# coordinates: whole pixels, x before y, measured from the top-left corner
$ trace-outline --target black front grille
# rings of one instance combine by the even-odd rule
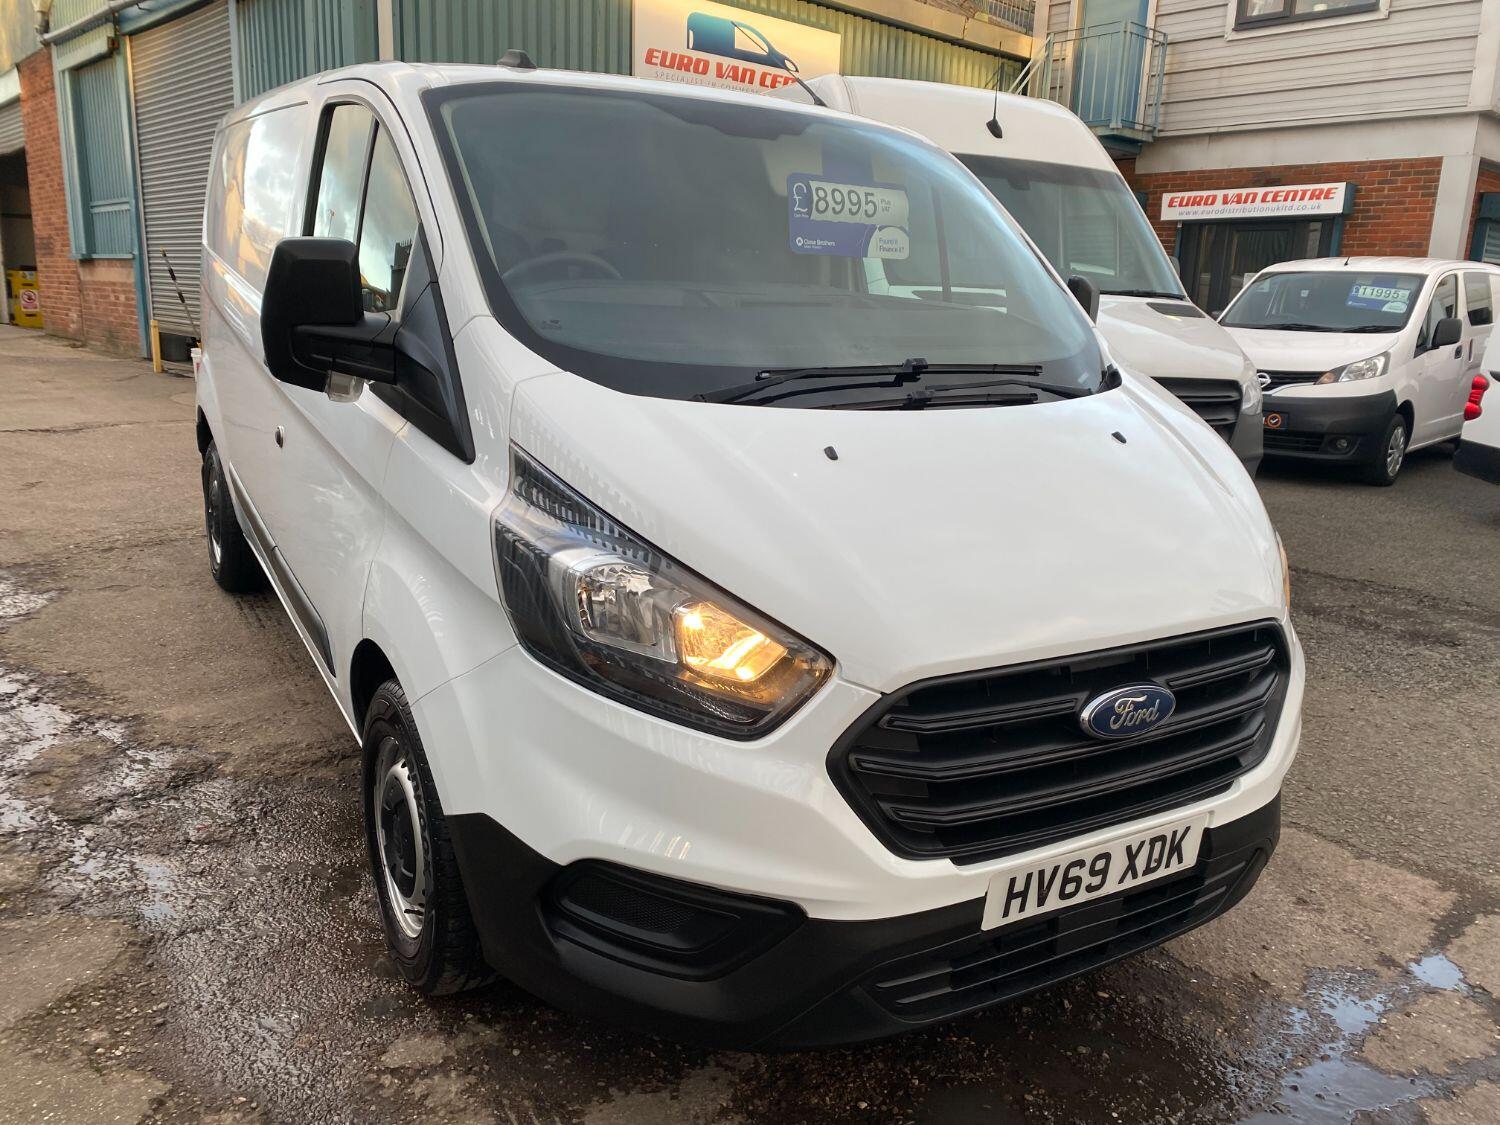
[[[1265,863],[1269,852],[1262,846],[1202,859],[1195,868],[1180,875],[1022,923],[977,934],[880,968],[864,984],[864,989],[879,1005],[898,1017],[916,1023],[948,1018],[1011,998],[1154,946],[1205,922],[1233,904]]]
[[[1267,391],[1273,391],[1288,385],[1304,385],[1312,383],[1323,376],[1325,371],[1261,371],[1260,373],[1270,381],[1262,388]]]
[[[949,858],[959,863],[979,862],[1135,819],[1219,793],[1262,760],[1270,745],[1285,693],[1289,655],[1279,626],[1260,623],[1050,661],[926,681],[887,695],[842,737],[829,757],[830,773],[836,785],[876,836],[895,853],[910,858]],[[1171,719],[1139,737],[1107,741],[1084,734],[1077,716],[1087,700],[1104,691],[1147,680],[1170,688],[1178,700]]]
[[[1241,394],[1238,385],[1218,380],[1182,379],[1164,379],[1158,380],[1161,385],[1201,417],[1226,441],[1230,439],[1240,412]]]

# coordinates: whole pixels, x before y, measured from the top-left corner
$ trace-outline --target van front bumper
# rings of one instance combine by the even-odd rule
[[[1304,664],[1295,636],[1283,621],[1291,656],[1285,700],[1266,756],[1222,793],[1023,851],[968,863],[903,857],[881,842],[834,784],[829,751],[882,697],[836,677],[782,727],[757,742],[726,742],[621,706],[560,677],[514,647],[412,703],[487,954],[497,970],[551,1002],[675,1035],[730,1044],[807,1045],[877,1037],[995,1003],[1157,943],[1226,909],[1251,883],[1275,841],[1275,803],[1300,739]],[[978,921],[990,882],[1031,865],[1199,814],[1207,819],[1204,862],[1251,848],[1232,877],[1208,866],[1144,886],[1126,900],[1098,899],[1062,913],[981,933]],[[1012,959],[1020,966],[995,981],[980,981],[953,999],[897,1003],[878,983],[929,971],[944,958]],[[643,956],[617,937],[621,928],[672,932],[666,952]],[[1146,911],[1126,933],[1110,928],[1139,902]],[[1037,957],[1010,947],[1022,933]],[[1175,889],[1171,903],[1156,902],[1156,888]]]
[[[592,861],[560,866],[540,855],[484,814],[449,817],[452,837],[487,960],[511,980],[543,999],[564,1008],[677,1039],[742,1048],[797,1048],[840,1044],[888,1036],[1001,1003],[1150,948],[1209,921],[1237,903],[1252,887],[1277,844],[1280,821],[1280,796],[1255,811],[1207,830],[1196,866],[1180,875],[997,929],[980,930],[983,898],[893,918],[847,921],[810,918],[793,904],[740,895]]]
[[[1264,429],[1264,453],[1267,458],[1353,463],[1367,461],[1382,454],[1379,442],[1396,409],[1395,392],[1385,391],[1376,394],[1355,396],[1287,397],[1271,394],[1265,397],[1263,409]]]

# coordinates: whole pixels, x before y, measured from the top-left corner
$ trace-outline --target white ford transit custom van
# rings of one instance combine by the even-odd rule
[[[1116,360],[1124,367],[1152,377],[1187,404],[1226,440],[1253,475],[1262,457],[1261,393],[1254,368],[1233,339],[1187,299],[1176,271],[1118,168],[1091,130],[1075,114],[1054,102],[968,87],[910,80],[824,75],[777,91],[776,97],[806,103],[813,92],[828,106],[916,131],[956,156],[996,196],[1063,278],[1079,274],[1099,289],[1098,326]]]
[[[1226,910],[1252,885],[1277,842],[1280,786],[1299,739],[1304,660],[1289,619],[1286,562],[1254,487],[1227,446],[1157,385],[1117,371],[1070,291],[962,166],[918,137],[865,120],[751,96],[529,67],[523,56],[502,67],[361,66],[288,85],[234,110],[218,137],[204,232],[204,344],[198,417],[211,571],[226,590],[271,582],[362,747],[369,851],[388,942],[403,975],[424,992],[455,991],[501,973],[550,1001],[696,1041],[815,1045],[884,1035],[990,1005],[1161,942]]]
[[[1255,362],[1265,381],[1265,453],[1279,459],[1340,463],[1356,466],[1371,484],[1393,485],[1409,451],[1456,438],[1463,427],[1465,408],[1490,335],[1500,287],[1500,270],[1483,263],[1427,259],[1355,257],[1282,262],[1257,273],[1219,317]]]

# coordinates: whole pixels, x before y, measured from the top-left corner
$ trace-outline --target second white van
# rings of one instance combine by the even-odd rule
[[[1349,464],[1376,485],[1393,485],[1409,451],[1458,438],[1475,375],[1479,374],[1500,291],[1500,271],[1483,263],[1432,259],[1356,257],[1283,262],[1263,270],[1240,293],[1219,318],[1257,364],[1266,384],[1264,425],[1266,454],[1279,458]]]
[[[1082,276],[1098,289],[1097,324],[1114,358],[1123,366],[1157,380],[1227,440],[1251,474],[1262,457],[1261,392],[1255,370],[1235,341],[1187,298],[1175,268],[1115,164],[1088,126],[1066,108],[1046,100],[923,81],[826,75],[777,91],[778,98],[806,102],[813,91],[827,106],[913,130],[956,156],[1002,204],[1062,277]]]

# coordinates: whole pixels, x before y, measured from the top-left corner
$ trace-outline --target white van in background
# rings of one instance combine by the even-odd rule
[[[1408,451],[1459,437],[1474,377],[1479,373],[1500,295],[1500,270],[1480,262],[1396,257],[1342,257],[1278,263],[1256,274],[1219,317],[1266,378],[1265,443],[1267,456],[1356,465],[1367,480],[1380,486],[1395,483]]]
[[[1117,167],[1091,130],[1073,112],[1046,100],[923,81],[825,75],[805,82],[827,106],[914,130],[956,156],[996,196],[1062,276],[1083,276],[1100,290],[1097,324],[1117,362],[1155,379],[1195,411],[1229,443],[1253,474],[1262,455],[1261,392],[1253,366],[1230,336],[1188,300],[1173,265]],[[792,85],[777,91],[776,97],[807,103],[808,90]]]

